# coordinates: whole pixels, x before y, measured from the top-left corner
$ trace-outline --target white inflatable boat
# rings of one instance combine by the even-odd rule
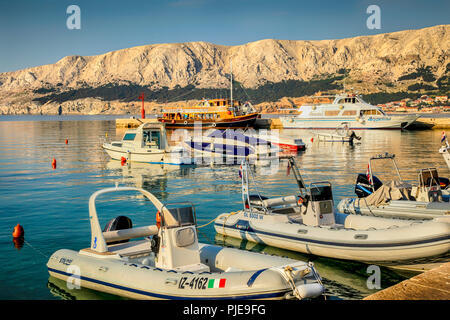
[[[72,285],[78,284],[83,287],[130,298],[145,299],[271,299],[310,298],[320,296],[324,291],[320,278],[312,264],[291,259],[198,243],[194,208],[190,203],[174,208],[164,205],[150,193],[142,189],[127,187],[105,189],[95,192],[89,200],[89,215],[91,226],[91,247],[78,251],[63,249],[56,251],[50,258],[47,265],[50,276],[66,281]],[[99,195],[120,191],[138,191],[157,208],[157,225],[138,227],[132,227],[131,220],[123,216],[111,220],[103,232],[100,227],[95,204],[96,199]],[[142,240],[128,241],[136,238]]]
[[[375,216],[414,219],[431,219],[450,214],[450,203],[445,201],[442,192],[441,187],[445,187],[448,183],[448,179],[439,177],[436,168],[428,168],[420,169],[418,173],[418,185],[414,186],[402,180],[395,159],[395,155],[385,153],[370,158],[368,168],[368,174],[359,174],[355,186],[355,192],[358,198],[345,198],[340,201],[337,208],[341,213],[370,215]],[[375,161],[385,160],[390,161],[394,167],[397,175],[394,181],[382,183],[373,173],[372,169],[373,167],[372,162]]]
[[[420,258],[439,256],[447,253],[450,247],[450,219],[441,216],[441,221],[425,221],[392,219],[335,213],[333,201],[331,184],[327,182],[311,183],[308,191],[293,158],[289,158],[289,163],[300,187],[300,195],[295,195],[269,199],[258,195],[248,195],[249,170],[246,164],[243,164],[242,183],[244,210],[219,215],[215,222],[215,229],[217,233],[238,238],[305,253],[334,258],[353,260],[369,263],[407,261]]]

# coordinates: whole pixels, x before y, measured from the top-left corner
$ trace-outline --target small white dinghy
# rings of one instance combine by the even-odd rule
[[[348,123],[344,122],[339,126],[338,127],[335,132],[330,133],[326,132],[320,132],[316,133],[317,138],[319,141],[330,142],[346,142],[353,143],[354,138],[360,141],[361,137],[357,136],[353,130],[349,130]]]
[[[121,160],[125,159],[128,162],[139,162],[180,165],[185,164],[191,164],[192,160],[186,151],[181,148],[170,147],[167,140],[167,136],[164,123],[151,123],[147,122],[142,124],[136,129],[130,129],[126,131],[121,141],[113,141],[109,143],[103,143],[103,148],[110,157],[115,160]]]
[[[442,255],[447,253],[450,248],[450,223],[450,219],[442,221],[411,221],[335,213],[333,201],[331,184],[327,182],[311,183],[308,191],[293,158],[289,158],[289,164],[293,171],[300,189],[300,196],[296,195],[274,198],[266,198],[259,195],[249,195],[248,187],[249,177],[249,170],[246,164],[243,165],[242,184],[244,209],[236,212],[222,214],[217,217],[214,225],[217,233],[246,240],[295,251],[327,257],[352,260],[370,263],[402,262],[404,264],[411,260]]]
[[[140,299],[298,299],[317,297],[323,293],[323,285],[312,264],[291,259],[198,243],[195,211],[192,204],[186,204],[173,208],[161,203],[154,195],[142,189],[127,187],[102,189],[94,193],[89,200],[89,215],[91,226],[91,247],[78,251],[63,249],[56,251],[50,258],[47,265],[50,276],[73,283],[74,278],[79,280],[82,287],[126,297]],[[121,216],[109,222],[103,232],[100,227],[95,203],[98,196],[108,193],[122,191],[138,191],[157,208],[157,225],[133,227],[130,218]],[[140,240],[128,241],[128,239],[143,238]]]
[[[413,219],[431,219],[450,214],[450,203],[444,201],[441,186],[444,180],[438,176],[437,168],[424,168],[419,170],[418,177],[418,185],[414,186],[402,180],[399,170],[395,161],[395,155],[386,153],[374,156],[370,158],[366,175],[359,173],[355,186],[355,192],[358,198],[345,198],[340,201],[337,208],[341,213],[358,214],[386,217]],[[397,176],[394,181],[382,183],[373,173],[373,169],[372,161],[387,160],[392,162]]]

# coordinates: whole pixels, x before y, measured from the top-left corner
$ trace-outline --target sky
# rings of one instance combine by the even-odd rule
[[[450,24],[450,0],[307,0],[140,0],[103,1],[97,0],[16,0],[12,1],[0,0],[0,72],[4,72],[53,63],[68,55],[96,55],[120,49],[149,44],[203,41],[224,45],[238,45],[263,39],[310,40],[337,39],[428,27],[436,25]],[[380,29],[369,29],[366,22],[372,13],[366,12],[369,5],[377,5],[380,9]],[[80,29],[68,29],[66,22],[73,14],[65,12],[70,5],[77,5],[80,9]]]

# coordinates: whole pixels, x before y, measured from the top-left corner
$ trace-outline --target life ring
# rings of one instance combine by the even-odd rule
[[[185,125],[189,124],[188,123],[185,119],[184,124]]]
[[[175,120],[172,120],[171,123],[174,124],[175,122]]]
[[[157,211],[156,216],[156,225],[159,230],[161,226],[161,216],[160,211]]]
[[[299,198],[297,202],[298,205],[302,205],[304,201],[304,200],[300,195]]]
[[[212,123],[212,127],[216,127],[216,123],[214,123],[216,122]]]

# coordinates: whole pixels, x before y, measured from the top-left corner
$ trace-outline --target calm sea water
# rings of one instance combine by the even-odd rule
[[[112,117],[85,116],[81,117],[19,117],[1,117],[0,119],[0,267],[0,299],[111,299],[116,297],[85,289],[69,292],[63,282],[48,278],[46,263],[50,254],[62,247],[77,250],[90,246],[90,228],[88,218],[88,199],[95,190],[116,185],[141,187],[151,192],[164,202],[192,201],[195,205],[199,225],[209,222],[220,213],[241,209],[241,189],[237,166],[180,167],[143,164],[132,164],[129,168],[109,159],[100,146],[107,132],[109,138],[121,138],[123,131],[117,131]],[[363,143],[352,146],[340,143],[310,142],[312,133],[306,130],[284,130],[279,135],[301,137],[308,143],[308,150],[296,156],[307,182],[329,180],[333,185],[335,204],[343,197],[353,196],[353,187],[357,172],[365,172],[369,155],[386,152],[395,153],[403,178],[416,181],[418,168],[436,166],[442,176],[450,176],[448,169],[439,153],[441,131],[359,131]],[[216,236],[212,224],[198,230],[200,241],[221,244],[313,261],[324,280],[329,298],[358,299],[377,291],[367,289],[367,266],[359,263],[310,256],[288,251]],[[135,194],[125,193],[102,199],[98,209],[103,226],[110,218],[123,214],[131,217],[135,225],[154,223],[155,209]],[[255,168],[261,194],[268,196],[278,196],[295,193],[297,188],[292,176],[286,176],[286,162],[281,162],[279,171],[269,176],[260,168]],[[387,287],[405,279],[404,275],[382,268],[381,285]],[[11,233],[17,223],[24,225],[26,242],[19,251],[14,245]],[[383,178],[389,174],[386,165],[373,168]],[[52,169],[51,162],[53,157],[57,160],[57,169]]]

